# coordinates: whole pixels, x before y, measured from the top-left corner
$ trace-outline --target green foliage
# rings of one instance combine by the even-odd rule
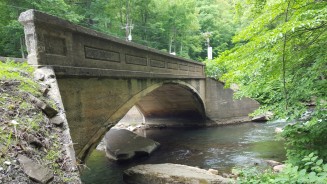
[[[31,0],[19,1],[5,0],[0,1],[0,36],[1,34],[0,43],[0,56],[21,57],[26,57],[26,49],[24,45],[24,36],[23,29],[22,25],[18,22],[18,18],[21,12],[25,11],[29,9],[36,9],[40,11],[46,12],[50,14],[58,16],[73,22],[78,22],[84,17],[75,13],[72,8],[73,6],[69,4],[64,0],[45,0],[39,1]]]
[[[327,35],[327,2],[310,0],[289,0],[273,1],[249,0],[245,5],[237,3],[237,13],[241,21],[249,22],[233,39],[236,47],[225,52],[216,60],[209,62],[209,74],[226,82],[227,86],[233,83],[237,83],[240,89],[237,93],[236,97],[250,97],[259,101],[263,106],[256,112],[273,111],[276,118],[299,119],[308,108],[307,104],[315,104],[314,113],[306,120],[287,126],[283,134],[286,142],[289,161],[294,164],[298,164],[303,156],[315,151],[322,159],[326,160],[327,148],[325,143],[327,139],[326,112],[327,101],[326,97],[327,81],[326,83],[327,59],[326,45]]]
[[[26,63],[17,63],[12,61],[8,61],[4,63],[0,61],[0,88],[1,86],[0,94],[1,92],[0,101],[1,114],[0,123],[2,124],[2,128],[0,130],[0,155],[4,155],[12,149],[12,146],[18,144],[18,131],[16,130],[24,129],[25,132],[33,132],[39,130],[39,125],[45,120],[41,112],[35,113],[33,114],[33,118],[30,117],[31,109],[35,108],[31,103],[27,101],[23,94],[27,94],[25,93],[28,92],[36,96],[40,96],[39,88],[40,86],[32,79],[34,68],[30,66]],[[5,143],[5,149],[1,148],[1,143]],[[17,112],[20,116],[17,115],[13,116]]]
[[[319,157],[327,161],[327,146],[325,143],[327,139],[327,130],[326,121],[327,117],[326,113],[324,109],[326,109],[326,105],[320,105],[315,109],[319,110],[314,111],[311,120],[306,121],[288,125],[284,129],[282,134],[286,141],[286,146],[288,147],[287,151],[287,155],[289,159],[289,162],[293,163],[297,165],[302,165],[301,158],[306,155],[312,152],[316,152]]]
[[[134,42],[168,52],[175,52],[177,55],[202,61],[207,57],[207,49],[206,40],[201,34],[205,32],[211,32],[210,43],[216,56],[225,50],[232,47],[231,37],[234,35],[236,27],[232,20],[233,14],[233,7],[232,3],[221,0],[202,0],[198,1],[192,0],[113,0],[109,1],[105,0],[47,0],[37,1],[33,0],[17,1],[4,0],[0,2],[0,33],[2,36],[0,40],[0,56],[6,56],[21,57],[26,56],[26,49],[24,45],[24,36],[22,27],[17,20],[20,13],[28,9],[36,9],[65,19],[89,28],[94,29],[124,39],[126,38],[126,25],[130,26],[133,25],[132,34]]]
[[[237,183],[243,184],[251,183],[255,184],[256,183],[260,184],[264,183],[269,184],[293,184],[302,183],[323,184],[327,182],[327,164],[324,164],[322,159],[319,159],[313,152],[307,156],[305,156],[302,160],[304,168],[290,164],[287,164],[285,168],[279,173],[275,173],[270,170],[263,172],[256,169],[244,169],[239,171],[239,177]]]
[[[232,3],[228,1],[218,0],[197,0],[197,5],[199,13],[199,22],[201,26],[200,30],[203,34],[207,32],[211,33],[210,40],[210,46],[213,47],[213,56],[216,57],[226,50],[232,48],[233,44],[231,40],[232,37],[235,33],[237,25],[233,22],[233,13],[234,11]],[[205,48],[196,56],[199,58],[207,58],[207,47],[204,36],[202,38],[202,48]]]
[[[34,68],[28,65],[26,62],[22,63],[18,63],[11,61],[9,61],[4,63],[0,62],[0,80],[2,80],[19,81],[20,85],[19,84],[19,89],[22,91],[28,92],[32,94],[37,96],[40,95],[40,91],[38,90],[40,86],[27,76],[32,76],[33,74]]]

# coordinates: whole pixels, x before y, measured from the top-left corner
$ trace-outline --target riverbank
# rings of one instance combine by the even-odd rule
[[[56,116],[60,109],[56,103],[48,97],[49,86],[45,85],[41,85],[39,81],[34,78],[34,69],[25,63],[9,62],[0,63],[0,114],[1,112],[0,122],[1,126],[0,131],[0,183],[47,183],[51,181],[54,183],[80,183],[79,174],[77,169],[67,152],[64,144],[65,142],[63,134],[67,127],[63,124],[61,119]],[[46,80],[43,77],[38,80]]]

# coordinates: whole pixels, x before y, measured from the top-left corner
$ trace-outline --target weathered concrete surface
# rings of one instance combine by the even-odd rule
[[[225,89],[224,84],[213,79],[207,78],[206,81],[206,91],[205,89],[206,96],[205,100],[206,108],[206,114],[208,118],[217,122],[218,124],[239,122],[250,121],[250,118],[247,116],[259,107],[259,103],[256,101],[248,98],[244,98],[240,100],[233,99],[234,90],[229,89]]]
[[[165,184],[169,183],[180,184],[209,184],[232,183],[232,180],[223,177],[212,173],[206,170],[194,167],[184,165],[165,163],[167,164],[155,164],[139,165],[131,168],[125,171],[123,177],[124,181],[129,184]]]
[[[142,137],[130,131],[123,129],[115,129],[113,128],[108,131],[105,136],[106,152],[107,157],[114,160],[119,161],[131,160],[132,159],[139,156],[148,156],[160,146],[160,143],[157,142],[147,138]]]
[[[137,44],[129,42],[88,29],[71,23],[62,19],[34,10],[27,10],[20,15],[19,20],[24,26],[25,35],[28,52],[28,63],[32,65],[52,65],[57,75],[92,76],[130,77],[153,78],[204,78],[204,64],[176,56]]]
[[[164,85],[154,90],[141,99],[136,105],[145,117],[146,126],[149,127],[163,126],[168,127],[176,127],[199,126],[204,126],[205,120],[206,119],[205,112],[205,104],[203,104],[204,94],[203,90],[204,88],[204,81],[184,81],[192,85],[182,85],[170,84]],[[194,88],[191,91],[190,88]]]

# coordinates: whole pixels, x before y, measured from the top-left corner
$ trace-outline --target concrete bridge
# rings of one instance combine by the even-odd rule
[[[233,100],[233,91],[229,89],[224,89],[222,83],[205,77],[204,64],[175,56],[153,49],[112,37],[103,34],[71,23],[67,21],[33,10],[29,10],[22,13],[19,19],[24,26],[25,35],[28,52],[28,64],[40,67],[45,66],[50,67],[54,70],[59,88],[76,154],[80,160],[84,160],[99,142],[107,131],[113,126],[135,105],[143,113],[146,123],[151,125],[162,124],[169,126],[201,126],[246,120],[247,115],[258,107],[258,103],[250,99]]]

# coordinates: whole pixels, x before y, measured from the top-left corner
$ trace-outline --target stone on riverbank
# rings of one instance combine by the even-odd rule
[[[265,160],[268,165],[272,167],[274,167],[278,165],[282,165],[282,163],[272,160]]]
[[[34,96],[31,94],[29,94],[29,97],[32,103],[33,103],[47,115],[47,117],[51,118],[57,115],[58,113],[58,111],[57,110],[53,108],[49,105],[38,98]]]
[[[53,179],[54,177],[53,173],[51,170],[36,163],[34,161],[27,157],[22,155],[18,155],[18,160],[22,166],[25,174],[29,176],[32,179],[38,182],[39,183],[47,183]]]
[[[265,112],[267,113],[256,116],[251,119],[251,121],[256,122],[264,122],[268,121],[272,118],[273,114],[274,113],[269,112]]]
[[[280,172],[287,166],[284,164],[280,164],[282,165],[277,165],[273,167],[273,171],[276,172]]]
[[[129,131],[124,129],[112,129],[105,135],[106,153],[107,157],[114,160],[120,161],[129,160],[133,158],[138,156],[149,155],[154,151],[161,145],[157,142],[140,136]]]
[[[218,175],[219,174],[218,170],[214,169],[208,169],[209,172],[213,174]]]
[[[167,163],[163,164],[155,164],[139,165],[131,168],[125,171],[123,177],[125,182],[129,184],[164,184],[168,183],[181,184],[217,184],[232,183],[233,180],[225,178],[221,176],[213,174],[206,170],[194,167],[183,165]]]

